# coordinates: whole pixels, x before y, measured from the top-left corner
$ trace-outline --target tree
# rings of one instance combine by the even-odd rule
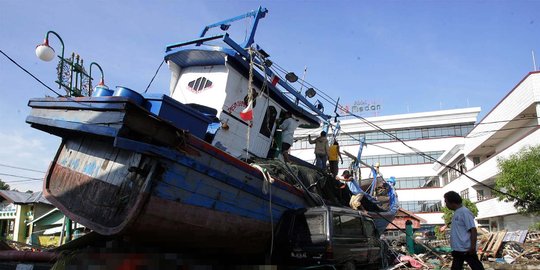
[[[478,214],[478,209],[476,205],[468,199],[463,199],[462,205],[469,209],[476,218]],[[443,214],[444,212],[443,217],[445,224],[449,224],[451,221],[454,214],[454,211],[451,210],[445,206],[445,207],[442,208]]]
[[[5,182],[0,179],[0,190],[10,190],[10,186]]]
[[[497,160],[500,173],[496,180],[496,188],[505,191],[510,195],[499,193],[497,195],[500,200],[513,202],[515,207],[520,213],[527,214],[536,214],[540,213],[540,145],[525,147],[518,152],[505,159],[501,158]]]

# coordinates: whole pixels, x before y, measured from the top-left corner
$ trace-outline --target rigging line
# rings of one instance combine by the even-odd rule
[[[0,167],[4,167],[16,169],[28,171],[41,173],[45,173],[47,172],[32,169],[20,167],[4,164],[0,163]]]
[[[316,87],[310,83],[302,79],[299,79],[299,83],[303,86],[307,85],[312,87],[318,91],[321,94],[327,97],[329,99],[323,99],[334,106],[337,102],[337,100],[336,100],[327,94],[322,90]],[[510,122],[517,121],[521,121],[528,120],[537,119],[537,117],[523,117],[525,118],[506,120],[488,122],[484,122],[475,124],[474,127],[481,125],[487,124],[500,123]],[[352,114],[350,114],[346,116],[352,116]]]
[[[458,169],[446,164],[415,148],[409,145],[402,140],[396,136],[388,132],[387,130],[383,129],[377,125],[363,117],[353,114],[355,117],[360,119],[365,122],[369,125],[377,129],[400,142],[404,145],[418,154],[444,167],[457,172],[462,175],[479,184],[487,188],[500,194],[505,195],[512,198],[522,202],[533,203],[532,201],[526,200],[513,195],[502,191],[495,188],[487,185],[470,176],[466,173]]]
[[[0,173],[0,175],[4,176],[8,176],[13,177],[26,179],[37,180],[42,180],[42,178],[36,178],[24,176],[16,175],[12,174]]]
[[[330,102],[329,100],[328,102],[333,105],[335,106],[335,104],[337,101],[323,91],[311,84],[306,81],[306,80],[299,78],[297,82],[303,87],[310,88],[307,86],[309,86],[315,89],[321,94],[331,100],[333,100]],[[276,65],[278,69],[281,68],[283,73],[286,74],[289,72],[285,70],[280,67],[276,63]]]
[[[298,81],[298,82],[302,84],[303,83],[305,87],[310,86],[317,90],[317,91],[321,93],[333,101],[334,104],[334,106],[337,101],[320,89],[314,86],[314,85],[303,79],[299,78]],[[278,70],[279,68],[284,74],[288,73],[288,71],[275,62],[274,64]]]
[[[382,128],[370,121],[360,116],[350,112],[350,115],[360,119],[373,128],[380,131],[390,137],[401,143],[418,154],[425,157],[429,160],[433,161],[449,169],[454,170],[459,173],[463,175],[473,181],[481,185],[501,194],[506,195],[519,201],[531,203],[530,201],[522,199],[510,194],[501,191],[487,185],[477,180],[463,172],[440,161],[413,147],[409,145],[399,138],[393,134],[386,130]],[[306,82],[304,82],[312,86],[316,89],[321,93],[327,95],[321,90]],[[288,72],[277,64],[275,63],[276,68],[280,68],[286,73]],[[343,106],[336,104],[340,109],[344,110]]]
[[[60,97],[64,96],[60,94],[47,85],[26,69],[23,67],[13,59],[0,49],[0,53],[2,54],[18,67],[21,69],[37,81],[49,90],[51,91]]]
[[[531,201],[525,200],[508,193],[499,190],[493,187],[491,187],[477,180],[463,172],[440,161],[413,147],[409,145],[399,138],[393,134],[386,130],[382,128],[370,121],[360,116],[350,112],[350,115],[359,119],[360,119],[373,128],[380,131],[390,137],[401,143],[418,154],[425,157],[429,160],[433,161],[441,165],[446,168],[453,170],[463,175],[473,181],[489,189],[499,193],[515,199],[519,201],[525,202],[532,203]],[[306,83],[310,85],[317,90],[322,94],[327,96],[327,94],[323,91],[304,81]],[[286,73],[288,72],[277,64],[274,65],[278,68],[281,68]],[[343,106],[336,104],[341,110],[344,110]],[[333,100],[331,97],[328,98]]]
[[[432,161],[441,165],[446,168],[453,170],[463,175],[473,181],[498,193],[506,195],[520,201],[530,202],[522,199],[510,194],[501,191],[487,185],[473,178],[459,170],[444,163],[409,145],[399,138],[393,134],[384,129],[383,129],[374,123],[358,115],[352,113],[350,114],[354,116],[359,119],[360,119],[369,125],[385,134],[391,138],[393,138],[401,143],[418,154]]]
[[[327,92],[325,92],[320,89],[309,83],[303,79],[299,79],[298,83],[302,85],[307,88],[310,86],[315,89],[321,94],[325,96],[329,99],[332,100],[333,104],[336,105],[334,104],[338,101],[334,99],[329,95],[325,93]]]
[[[165,60],[163,60],[160,64],[151,80],[145,90],[144,93],[147,93],[148,90],[155,78],[159,72],[159,71],[164,63],[165,63]]]

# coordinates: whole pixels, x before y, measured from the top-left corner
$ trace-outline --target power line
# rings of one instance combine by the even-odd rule
[[[11,168],[16,169],[27,171],[42,173],[46,173],[43,171],[42,171],[26,168],[14,166],[0,163],[0,166],[3,167]]]
[[[396,136],[389,132],[381,128],[377,125],[363,117],[353,114],[357,118],[363,121],[367,124],[386,134],[388,136],[400,142],[407,147],[416,153],[434,162],[439,164],[444,167],[457,172],[462,175],[479,184],[491,190],[503,195],[510,197],[519,201],[524,202],[532,203],[532,202],[520,198],[511,194],[504,192],[493,187],[487,185],[470,176],[464,172],[456,168],[446,164],[415,148],[409,145],[405,142]]]
[[[43,179],[27,179],[23,180],[18,180],[7,182],[4,183],[11,185],[12,184],[18,184],[32,182],[39,181],[43,181]]]
[[[36,178],[24,176],[16,175],[12,174],[0,173],[0,175],[4,176],[8,176],[13,177],[26,179],[33,180],[42,180],[42,178]]]
[[[0,53],[4,55],[7,58],[13,63],[29,75],[45,87],[60,97],[63,96],[44,83],[44,82],[39,79],[34,75],[19,64],[5,53],[0,49]]]

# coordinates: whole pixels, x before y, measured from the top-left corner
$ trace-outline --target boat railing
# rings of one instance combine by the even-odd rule
[[[227,45],[245,61],[251,65],[253,60],[254,65],[259,71],[261,76],[268,78],[272,78],[279,75],[270,69],[271,61],[267,61],[268,54],[258,45],[254,43],[254,37],[257,27],[259,19],[264,18],[266,13],[268,12],[266,8],[260,7],[258,10],[249,12],[242,15],[206,26],[201,33],[199,38],[183,42],[171,44],[166,47],[166,52],[169,53],[174,49],[186,46],[193,45],[197,47],[203,45],[215,47],[217,45],[204,44],[210,41],[221,41]],[[249,17],[254,17],[248,39],[242,45],[233,40],[228,33],[210,36],[205,36],[208,30],[215,27],[219,27],[224,31],[228,31],[229,23]],[[284,95],[285,97],[299,105],[306,107],[316,115],[325,121],[329,120],[331,116],[326,114],[314,104],[308,100],[298,91],[285,80],[280,79],[277,84],[285,90],[288,95]],[[230,50],[223,47],[223,51]],[[271,86],[268,87],[277,87]]]

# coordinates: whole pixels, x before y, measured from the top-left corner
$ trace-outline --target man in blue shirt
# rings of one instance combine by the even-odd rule
[[[364,192],[360,187],[353,177],[351,173],[347,170],[346,170],[342,173],[342,177],[338,176],[335,177],[336,180],[343,182],[348,186],[349,190],[352,194],[351,199],[350,197],[349,203],[350,207],[355,210],[363,210],[362,206],[361,201],[365,193]],[[344,189],[344,186],[340,187]]]
[[[453,191],[451,191],[444,194],[445,203],[448,208],[455,211],[451,223],[450,244],[451,244],[453,260],[452,263],[451,270],[462,270],[464,261],[466,261],[472,270],[485,270],[478,258],[476,249],[477,237],[477,232],[474,220],[474,217],[470,210],[462,205],[462,199],[460,195]]]

